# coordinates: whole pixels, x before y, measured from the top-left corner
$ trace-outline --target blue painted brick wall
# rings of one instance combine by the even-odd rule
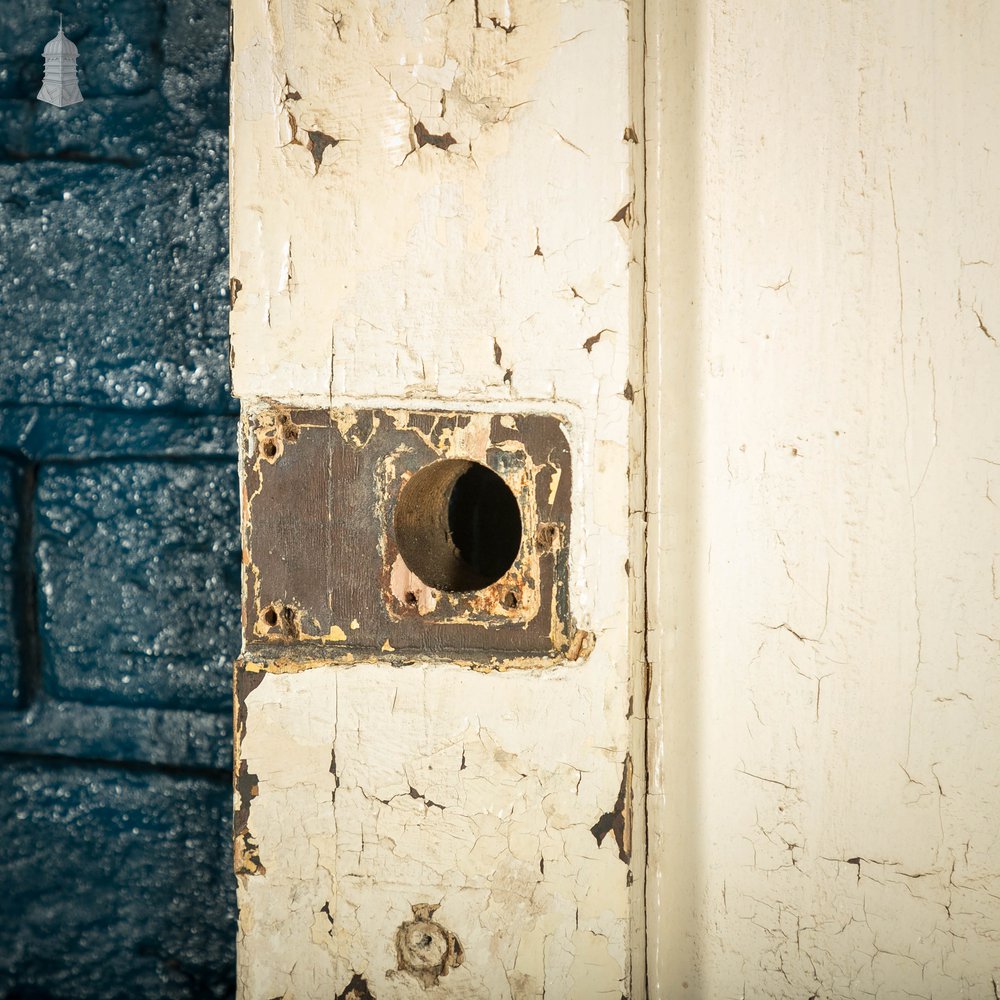
[[[0,995],[67,998],[224,997],[232,994],[230,888],[217,874],[231,856],[228,840],[228,804],[214,777],[22,760],[6,760],[0,767],[5,792],[0,834],[4,839],[5,905],[12,919],[4,929],[4,952],[0,964]]]
[[[234,406],[229,394],[227,359],[227,231],[228,5],[217,0],[69,0],[61,5],[67,34],[79,46],[82,105],[60,110],[35,101],[42,77],[41,49],[58,27],[49,2],[0,0],[0,781],[1,787],[0,998],[221,997],[232,996],[235,925],[230,841],[231,663],[238,650],[239,553]]]
[[[14,644],[18,612],[14,574],[8,571],[0,575],[0,635],[6,640],[0,643],[0,711],[14,707],[17,703],[19,672],[19,661]],[[0,457],[0,567],[13,567],[17,554],[18,530],[19,523],[18,498],[21,475],[17,465]]]
[[[38,475],[35,506],[35,572],[38,585],[42,675],[45,689],[57,698],[87,702],[225,711],[232,705],[228,690],[218,682],[229,675],[234,649],[240,555],[233,529],[239,517],[231,462],[168,462],[152,459],[45,466]]]

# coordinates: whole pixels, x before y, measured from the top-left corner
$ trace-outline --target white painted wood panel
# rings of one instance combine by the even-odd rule
[[[268,400],[308,406],[378,405],[557,414],[564,422],[573,460],[571,601],[575,618],[594,637],[588,657],[527,670],[479,673],[456,664],[371,662],[269,674],[248,694],[237,758],[257,780],[248,815],[259,871],[240,875],[239,983],[244,999],[362,996],[360,983],[380,1000],[421,995],[427,984],[397,965],[396,934],[420,906],[439,906],[432,918],[460,941],[463,962],[427,990],[436,998],[641,997],[641,815],[637,801],[629,865],[613,835],[599,842],[591,828],[617,803],[623,784],[641,789],[641,529],[641,362],[641,245],[636,187],[640,127],[634,53],[638,32],[624,3],[467,0],[323,4],[301,0],[240,0],[234,6],[232,101],[232,237],[234,386],[248,415]]]
[[[651,508],[650,546],[654,748],[651,767],[649,909],[651,997],[992,998],[1000,981],[1000,785],[998,781],[1000,493],[1000,204],[997,164],[1000,138],[1000,6],[975,2],[707,2],[659,4],[649,10],[650,360]]]

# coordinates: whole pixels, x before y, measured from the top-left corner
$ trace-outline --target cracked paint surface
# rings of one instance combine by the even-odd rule
[[[994,998],[1000,978],[1000,784],[997,777],[1000,612],[994,570],[1000,530],[1000,423],[995,419],[1000,353],[991,336],[1000,328],[1000,203],[996,192],[1000,11],[994,4],[918,5],[903,2],[781,5],[712,2],[678,5],[650,40],[661,92],[662,135],[646,135],[665,169],[660,193],[672,235],[648,263],[663,279],[663,329],[687,331],[684,343],[666,338],[650,369],[663,371],[664,400],[649,449],[662,459],[650,508],[666,511],[650,528],[650,564],[662,567],[650,601],[654,629],[652,718],[661,728],[661,759],[650,775],[650,994],[709,998]]]
[[[343,996],[492,998],[641,996],[641,793],[641,646],[641,392],[641,258],[638,219],[635,31],[626,5],[598,0],[567,4],[470,0],[319,5],[300,0],[248,0],[234,7],[232,229],[234,387],[248,413],[272,405],[336,409],[345,406],[555,414],[572,451],[569,599],[577,631],[562,662],[484,675],[456,662],[355,662],[284,673],[247,661],[238,667],[239,880],[239,979],[244,1000]],[[397,933],[419,914],[432,914],[449,959],[415,974],[398,956]]]
[[[466,958],[438,985],[456,997],[579,995],[584,988],[620,998],[629,949],[626,907],[629,875],[612,836],[600,846],[591,829],[616,799],[623,766],[619,753],[608,747],[580,746],[581,724],[592,733],[605,730],[604,679],[591,675],[578,681],[588,696],[572,698],[572,712],[552,710],[567,698],[565,677],[557,670],[541,671],[530,682],[533,705],[526,704],[521,687],[494,683],[499,678],[454,667],[413,668],[368,664],[269,676],[247,696],[247,728],[239,753],[258,783],[248,820],[266,874],[240,878],[241,977],[245,996],[316,995],[361,973],[378,997],[412,997],[415,982],[397,969],[395,929],[411,917],[415,904],[441,905],[434,917],[460,938]],[[592,660],[576,669],[590,675],[608,671]]]

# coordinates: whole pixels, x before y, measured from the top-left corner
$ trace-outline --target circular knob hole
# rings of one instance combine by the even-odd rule
[[[488,586],[504,575],[513,563],[520,548],[522,528],[518,504],[511,490],[499,475],[484,465],[469,460],[445,459],[428,465],[413,475],[401,490],[394,518],[394,530],[399,551],[408,568],[428,586],[447,592],[474,591]]]

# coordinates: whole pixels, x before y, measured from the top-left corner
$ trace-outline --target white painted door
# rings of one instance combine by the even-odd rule
[[[647,38],[650,374],[649,386],[651,719],[648,883],[649,995],[660,998],[994,998],[999,984],[1000,842],[998,835],[1000,439],[1000,200],[997,159],[1000,148],[1000,7],[993,3],[705,1],[650,4]]]

